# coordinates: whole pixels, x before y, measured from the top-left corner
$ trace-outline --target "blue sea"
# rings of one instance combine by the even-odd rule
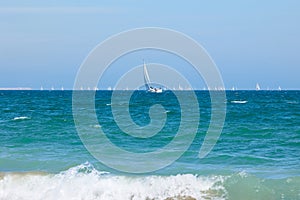
[[[125,102],[124,97],[131,91],[120,91],[112,103],[112,91],[96,91],[94,105],[97,123],[88,120],[84,123],[75,125],[72,106],[72,91],[0,91],[0,200],[39,199],[82,199],[160,200],[227,199],[232,200],[263,199],[300,199],[300,91],[226,91],[226,116],[223,129],[216,144],[206,157],[199,158],[199,152],[210,124],[212,110],[210,95],[208,91],[181,91],[184,101],[179,102],[173,92],[167,91],[160,94],[150,94],[143,91],[134,91],[129,102]],[[77,130],[83,130],[91,142],[97,143],[98,134],[89,134],[102,130],[112,144],[128,152],[142,154],[159,150],[171,143],[178,132],[182,117],[181,108],[192,104],[190,96],[191,92],[196,94],[199,109],[189,109],[188,121],[197,124],[195,136],[189,141],[192,130],[186,127],[180,141],[189,145],[185,152],[173,162],[166,166],[156,170],[143,173],[130,173],[108,166],[94,157],[88,150]],[[135,132],[134,128],[146,126],[152,123],[150,108],[158,103],[164,108],[166,117],[163,126],[159,133],[150,137],[135,137],[125,132],[115,120],[118,109],[127,109],[135,126],[128,125],[127,130]],[[137,163],[130,158],[120,157],[113,152],[98,152],[105,155],[112,165],[129,168],[147,167],[148,161]],[[152,158],[158,164],[168,159],[168,156]],[[82,100],[85,96],[90,91],[82,91]],[[200,112],[200,117],[194,117],[194,112]],[[83,103],[82,112],[88,113]],[[111,111],[113,106],[117,110],[115,114]],[[171,153],[177,153],[175,147]],[[143,134],[142,128],[139,133]]]

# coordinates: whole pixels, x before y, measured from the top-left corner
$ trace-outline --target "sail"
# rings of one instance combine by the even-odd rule
[[[144,79],[145,85],[148,91],[150,88],[150,80],[146,66],[145,61],[144,63],[144,69],[143,67],[144,71]]]
[[[256,85],[256,90],[260,90],[260,87],[258,83]]]
[[[158,88],[153,86],[150,86],[151,82],[149,76],[146,66],[145,62],[144,61],[143,70],[144,74],[144,78],[145,86],[147,91],[153,93],[161,93],[163,92],[162,88]]]

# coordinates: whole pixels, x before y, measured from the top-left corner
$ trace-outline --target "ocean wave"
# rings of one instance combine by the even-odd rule
[[[15,121],[20,120],[24,120],[31,119],[29,117],[25,116],[21,116],[19,117],[14,117],[13,120]]]
[[[222,183],[225,180],[220,176],[202,177],[189,174],[169,176],[118,176],[105,172],[98,171],[92,167],[89,163],[85,163],[58,174],[28,173],[10,173],[0,176],[0,199],[12,200],[19,199],[81,199],[120,200],[118,199],[139,200],[151,199],[155,200],[188,199],[224,199],[225,192]]]
[[[97,125],[92,126],[95,128],[101,128],[101,125],[97,124]]]
[[[231,103],[238,104],[244,104],[248,102],[249,101],[242,101],[238,100],[234,100],[232,101],[231,102]]]
[[[226,199],[232,200],[249,199],[299,199],[300,193],[299,185],[300,183],[300,177],[291,177],[280,179],[266,179],[254,176],[244,171],[239,172],[229,175],[203,175],[183,174],[163,176],[154,175],[142,176],[130,176],[114,175],[110,173],[96,170],[90,163],[86,163],[79,165],[57,174],[53,174],[37,172],[17,173],[0,173],[0,199],[11,200],[28,199],[32,200],[77,199],[88,200],[92,199],[107,200],[185,200],[217,199],[219,200]]]
[[[294,101],[286,101],[287,104],[298,104],[300,102]]]
[[[94,125],[90,125],[90,127],[97,128],[101,128],[101,125],[100,124],[96,124]]]

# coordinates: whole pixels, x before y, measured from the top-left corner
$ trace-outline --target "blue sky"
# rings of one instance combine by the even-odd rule
[[[0,1],[0,87],[24,87],[41,88],[59,87],[72,88],[77,70],[90,51],[99,43],[110,36],[129,29],[141,27],[160,27],[174,29],[190,36],[203,46],[211,56],[217,65],[222,75],[226,88],[234,86],[243,89],[252,89],[258,81],[262,88],[276,88],[280,85],[284,89],[300,89],[300,36],[300,1],[295,0],[279,1],[252,1],[248,0],[240,1],[139,1],[135,0],[127,1],[35,1],[12,0],[10,1]]]

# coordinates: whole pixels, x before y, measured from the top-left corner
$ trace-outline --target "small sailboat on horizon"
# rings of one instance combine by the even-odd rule
[[[258,83],[256,85],[256,90],[259,91],[261,89]]]
[[[145,62],[144,61],[143,67],[144,81],[146,88],[147,91],[153,93],[161,93],[163,92],[162,88],[158,88],[153,86],[151,86],[151,82],[149,76]]]

